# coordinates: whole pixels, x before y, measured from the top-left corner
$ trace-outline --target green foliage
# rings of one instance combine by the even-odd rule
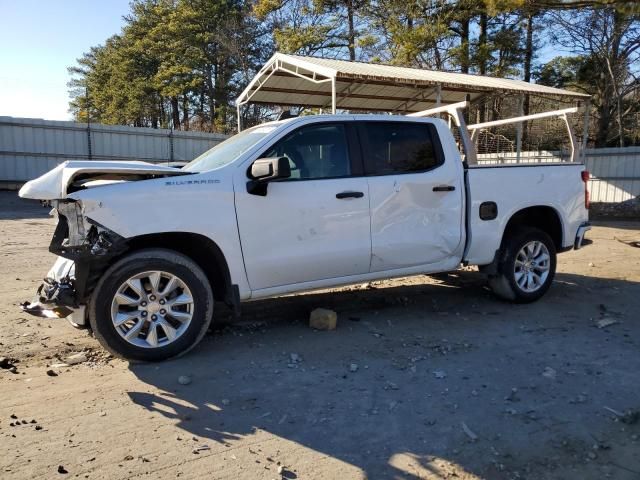
[[[598,8],[571,12],[555,12],[551,19],[557,27],[551,33],[552,41],[574,54],[568,58],[556,58],[541,68],[538,76],[541,82],[564,84],[569,88],[577,89],[592,95],[591,102],[595,119],[593,142],[596,146],[625,146],[631,142],[635,143],[640,135],[637,122],[640,92],[640,16],[628,13],[616,8]]]
[[[234,100],[274,50],[290,53],[321,56],[530,80],[532,70],[538,82],[562,88],[576,89],[593,95],[594,114],[599,121],[598,143],[609,143],[639,136],[622,126],[624,116],[638,115],[638,60],[640,29],[636,2],[603,0],[202,0],[133,0],[123,30],[99,46],[93,47],[70,68],[70,109],[78,120],[144,126],[229,132],[236,130]],[[536,69],[537,50],[545,44],[560,45],[572,55],[557,58]],[[253,106],[245,110],[245,124],[256,122],[274,110]],[[487,119],[500,113],[500,98],[479,114]],[[614,118],[618,124],[616,135]]]
[[[597,73],[594,70],[595,64],[587,58],[580,56],[570,57],[560,56],[554,58],[547,63],[541,66],[535,75],[538,83],[559,88],[580,91],[587,91],[592,80]]]
[[[111,124],[122,124],[183,129],[194,128],[217,131],[228,131],[235,117],[230,105],[258,65],[262,63],[269,52],[269,43],[263,39],[264,33],[256,19],[249,14],[248,5],[232,0],[134,0],[121,34],[111,38],[104,45],[96,47],[79,59],[76,67],[69,68],[74,77],[70,83],[72,99],[70,106],[78,120],[86,120],[89,115],[93,121]]]

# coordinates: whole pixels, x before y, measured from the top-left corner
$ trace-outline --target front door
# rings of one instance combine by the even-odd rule
[[[245,267],[251,289],[255,290],[367,273],[369,269],[371,251],[368,183],[351,159],[355,142],[349,140],[351,131],[348,123],[320,123],[300,127],[266,150],[260,157],[288,157],[291,168],[291,178],[269,183],[266,196],[252,195],[246,191],[247,173],[238,171],[235,181],[236,209]]]
[[[368,179],[370,196],[372,249],[371,272],[426,266],[425,272],[429,271],[428,265],[440,266],[452,262],[456,264],[455,255],[463,248],[463,189],[462,168],[451,159],[445,161],[435,125],[425,122],[379,121],[359,122],[359,132],[363,147],[364,167]]]

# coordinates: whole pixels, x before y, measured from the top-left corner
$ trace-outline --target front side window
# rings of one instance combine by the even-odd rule
[[[359,129],[365,157],[365,172],[370,175],[380,175],[417,172],[428,170],[437,166],[441,163],[434,147],[432,135],[432,128],[429,124],[423,123],[395,122],[362,122]]]
[[[350,176],[351,170],[345,127],[341,124],[319,124],[300,128],[279,141],[262,156],[265,157],[287,157],[290,163],[291,171],[291,179],[318,179]]]

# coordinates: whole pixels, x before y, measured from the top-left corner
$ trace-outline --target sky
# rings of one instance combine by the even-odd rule
[[[68,120],[72,118],[68,111],[68,89],[66,85],[69,79],[67,67],[75,65],[75,61],[92,46],[104,43],[107,38],[119,32],[123,24],[122,16],[129,12],[129,0],[0,0],[0,116],[39,118],[54,120]]]

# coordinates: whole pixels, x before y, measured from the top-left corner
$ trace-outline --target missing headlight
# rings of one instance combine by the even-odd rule
[[[119,235],[89,218],[84,216],[80,202],[59,202],[56,207],[58,222],[49,250],[58,255],[72,260],[87,259],[91,257],[100,257],[116,255],[124,250],[124,239]]]
[[[57,206],[57,210],[59,218],[59,222],[63,220],[59,217],[63,217],[66,219],[67,229],[67,233],[66,242],[63,242],[64,246],[73,247],[77,247],[82,245],[85,243],[87,232],[87,225],[85,225],[85,220],[82,214],[82,207],[79,201],[70,201],[68,202],[59,202]]]

